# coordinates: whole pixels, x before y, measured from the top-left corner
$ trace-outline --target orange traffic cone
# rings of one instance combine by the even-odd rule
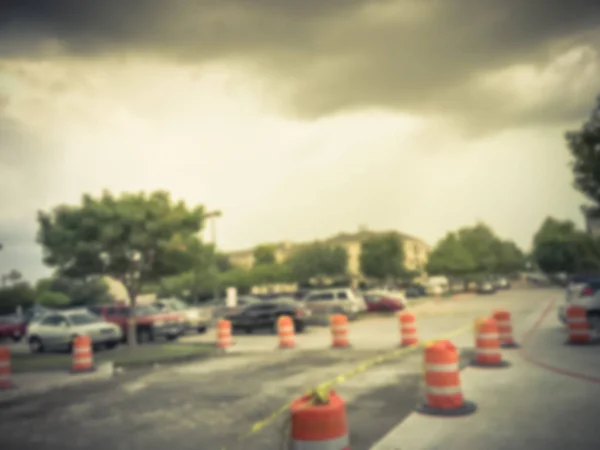
[[[82,336],[77,336],[73,339],[72,352],[72,366],[71,373],[81,373],[93,371],[95,370],[93,362],[92,342],[89,336],[81,335]]]
[[[479,367],[506,367],[510,365],[507,361],[503,360],[502,355],[497,325],[494,319],[489,318],[483,319],[476,319],[475,324],[476,356],[471,365]]]
[[[513,332],[511,320],[511,313],[508,311],[502,310],[498,310],[493,313],[493,317],[497,324],[501,348],[517,348],[519,347],[514,340],[513,336]]]
[[[460,379],[458,350],[450,341],[443,340],[430,344],[425,349],[424,357],[425,361],[425,373],[424,377],[425,385],[425,402],[418,407],[417,411],[424,414],[444,416],[453,416],[466,415],[474,412],[477,407],[474,403],[463,398]]]
[[[225,352],[232,346],[232,331],[231,322],[224,319],[220,319],[217,324],[217,337],[216,346],[220,351]]]
[[[277,328],[279,339],[279,348],[283,349],[294,348],[295,346],[294,323],[292,318],[288,316],[279,316],[277,323]]]
[[[401,312],[398,316],[400,328],[401,336],[401,341],[400,346],[405,347],[415,345],[419,342],[416,325],[415,317],[412,313],[408,312]]]
[[[348,320],[346,316],[341,314],[336,314],[331,316],[331,324],[330,322],[332,337],[332,348],[346,348],[350,347],[350,344],[348,334]]]
[[[345,405],[344,401],[334,392],[330,390],[328,404],[313,404],[310,394],[293,401],[290,407],[291,415],[291,448],[296,449],[325,450],[350,450],[349,436]]]
[[[586,345],[594,342],[593,330],[587,318],[587,310],[580,306],[573,305],[568,307],[566,311],[566,315],[568,330],[568,339],[567,343],[573,345]]]

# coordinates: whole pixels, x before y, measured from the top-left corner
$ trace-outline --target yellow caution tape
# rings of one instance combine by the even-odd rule
[[[372,367],[386,361],[402,355],[407,354],[419,348],[424,348],[439,340],[448,339],[473,329],[473,325],[471,324],[452,331],[430,340],[425,341],[422,343],[396,349],[372,358],[361,363],[350,370],[318,385],[304,394],[310,396],[311,400],[307,405],[316,404],[327,404],[329,401],[329,393],[334,386],[339,385],[351,378],[366,371]],[[237,442],[242,441],[255,434],[266,427],[284,413],[288,412],[291,406],[292,402],[288,402],[266,418],[253,424],[247,432],[239,436]],[[221,450],[227,450],[224,446]]]

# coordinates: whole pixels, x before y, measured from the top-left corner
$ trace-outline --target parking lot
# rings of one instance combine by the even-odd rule
[[[277,350],[277,337],[270,334],[234,335],[235,345],[230,354],[197,362],[153,369],[130,370],[103,382],[66,388],[45,394],[20,399],[0,407],[0,437],[6,449],[34,448],[39,449],[188,449],[210,448],[245,449],[280,449],[285,444],[287,414],[282,414],[249,433],[255,423],[267,418],[309,388],[353,369],[361,362],[395,348],[399,341],[398,324],[393,316],[376,316],[352,322],[350,326],[351,349],[330,349],[330,331],[325,327],[312,327],[297,337],[297,349]],[[414,351],[387,360],[343,381],[335,388],[346,401],[352,450],[368,449],[410,414],[421,397],[422,355]],[[562,297],[562,291],[546,289],[517,289],[490,295],[425,302],[414,308],[420,337],[423,341],[453,333],[451,340],[458,346],[465,365],[472,357],[473,333],[466,328],[476,317],[487,316],[496,308],[512,311],[517,337],[525,332],[551,299]],[[182,341],[213,342],[215,337],[212,331],[206,334],[186,337]]]

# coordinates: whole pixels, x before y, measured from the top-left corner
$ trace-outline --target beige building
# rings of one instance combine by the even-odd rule
[[[382,232],[371,231],[363,228],[356,233],[342,233],[324,240],[323,242],[342,246],[347,250],[348,256],[348,273],[354,277],[361,277],[360,268],[360,259],[361,245],[364,240],[373,236],[391,232],[397,234],[399,238],[403,240],[405,260],[405,267],[410,270],[420,271],[424,269],[427,262],[430,248],[425,242],[420,239],[394,231]],[[228,253],[230,263],[235,267],[249,269],[254,265],[254,249],[239,251]],[[296,243],[284,242],[274,244],[276,261],[280,263],[286,260],[294,249],[311,243]]]

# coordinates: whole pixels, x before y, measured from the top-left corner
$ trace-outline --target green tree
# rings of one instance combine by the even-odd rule
[[[26,308],[34,304],[36,300],[36,292],[28,282],[21,282],[4,288],[0,289],[0,314],[7,314],[14,313],[19,305],[20,307]]]
[[[463,228],[458,231],[458,237],[463,245],[470,254],[475,264],[474,272],[491,274],[495,272],[498,268],[499,246],[499,240],[490,227],[482,223],[479,223],[472,227],[467,227]]]
[[[398,278],[407,274],[404,264],[404,257],[403,242],[396,233],[388,233],[383,235],[377,235],[367,238],[361,243],[360,264],[361,271],[365,276],[379,280],[394,279]]]
[[[307,283],[312,277],[327,276],[336,276],[345,275],[347,271],[348,257],[346,249],[340,246],[331,245],[324,243],[317,242],[297,249],[291,254],[287,262],[289,268],[294,280],[300,283]]]
[[[72,306],[85,306],[89,305],[107,303],[113,301],[106,284],[100,277],[89,277],[85,279],[76,279],[61,277],[49,278],[39,280],[36,285],[36,292],[39,294],[46,292],[62,293],[71,299]]]
[[[63,293],[49,291],[45,291],[37,296],[36,301],[40,304],[47,307],[52,308],[59,308],[69,306],[71,303],[71,299]]]
[[[596,106],[592,111],[588,119],[579,130],[566,132],[566,138],[568,147],[574,159],[572,166],[574,175],[574,186],[587,197],[594,202],[595,206],[600,206],[600,95],[596,101]]]
[[[219,272],[225,272],[232,269],[233,268],[229,259],[227,255],[217,252],[215,256],[216,260],[216,265],[218,273]]]
[[[58,206],[51,211],[38,213],[39,230],[38,241],[43,247],[45,264],[56,268],[59,276],[83,279],[90,276],[109,275],[122,282],[127,290],[131,304],[135,306],[136,298],[144,283],[153,282],[165,276],[190,270],[195,260],[194,251],[187,251],[197,245],[197,235],[202,230],[204,209],[200,206],[191,209],[183,202],[174,203],[167,192],[158,191],[150,194],[123,194],[117,197],[105,191],[98,199],[84,194],[81,204],[76,206]],[[129,343],[135,344],[135,321],[131,320],[129,330]],[[136,308],[131,308],[133,319]]]
[[[473,273],[477,269],[477,265],[472,254],[459,238],[457,233],[448,233],[445,237],[436,244],[429,256],[427,270],[429,274],[434,275],[464,276]]]
[[[254,250],[253,254],[255,262],[255,265],[268,265],[276,263],[275,248],[271,245],[258,245]]]
[[[495,271],[501,274],[509,274],[524,270],[526,263],[526,258],[523,252],[514,242],[505,240],[506,241],[499,241],[497,247],[497,265]]]
[[[532,256],[535,264],[541,270],[550,275],[561,273],[571,274],[585,272],[594,272],[600,269],[600,242],[577,228],[573,221],[561,221],[548,216],[534,236]]]

